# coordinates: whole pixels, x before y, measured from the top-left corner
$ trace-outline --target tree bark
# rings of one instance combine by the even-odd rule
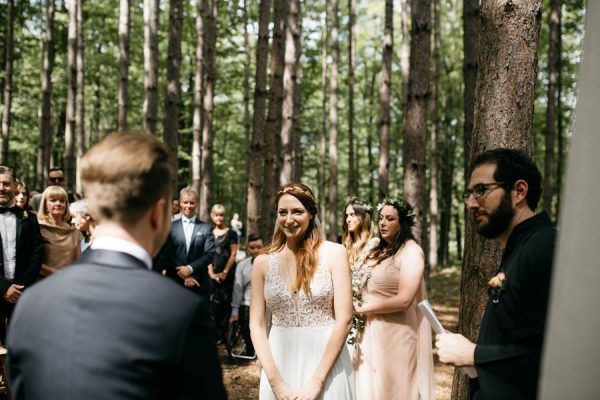
[[[126,131],[128,128],[127,118],[128,98],[128,79],[129,61],[130,39],[130,0],[120,0],[119,25],[119,75],[118,98],[118,131]]]
[[[380,139],[378,165],[379,197],[380,201],[389,194],[389,165],[390,143],[391,107],[390,103],[391,99],[391,80],[392,76],[391,72],[393,45],[393,0],[386,0],[385,5],[385,20],[384,43],[382,65],[382,71],[380,91],[380,100],[381,104],[380,113]]]
[[[204,24],[205,28],[205,45],[204,58],[206,67],[204,83],[203,107],[204,117],[202,135],[202,150],[201,148],[202,172],[201,185],[199,206],[200,218],[205,221],[210,221],[210,209],[212,205],[213,165],[213,134],[214,93],[216,82],[216,52],[217,30],[217,0],[204,0],[205,19]]]
[[[76,100],[76,119],[75,123],[76,141],[76,193],[82,193],[83,191],[80,175],[80,161],[85,151],[85,78],[84,73],[85,69],[84,58],[84,33],[83,6],[84,0],[77,0],[77,47],[76,60],[77,70],[76,79],[77,83]]]
[[[463,164],[465,183],[467,180],[469,155],[471,151],[475,98],[476,81],[478,68],[479,48],[480,22],[480,0],[463,0],[463,43],[464,51],[463,74],[464,86],[463,99],[464,115],[463,138]]]
[[[248,29],[248,0],[243,0],[242,5],[242,19],[244,43],[243,96],[244,110],[243,118],[244,136],[244,146],[246,159],[245,174],[243,178],[243,187],[247,188],[250,164],[250,155],[251,127],[250,104],[250,77],[251,55],[251,48]],[[242,204],[247,205],[247,190],[243,192],[242,199]],[[247,227],[247,221],[245,221]]]
[[[338,154],[337,150],[338,120],[338,104],[337,97],[338,75],[338,64],[339,50],[338,37],[339,25],[338,4],[338,0],[332,0],[332,31],[331,35],[332,41],[332,59],[330,73],[330,127],[329,150],[330,181],[329,188],[329,228],[327,236],[329,240],[337,242],[337,215],[338,187],[337,174]]]
[[[67,46],[67,97],[64,145],[63,153],[64,173],[65,180],[64,184],[66,188],[70,188],[73,183],[75,162],[74,157],[74,146],[76,113],[77,81],[77,65],[76,61],[77,55],[77,16],[78,0],[70,0],[69,7],[68,41]]]
[[[499,147],[519,149],[531,156],[534,142],[533,121],[538,42],[541,16],[541,0],[513,0],[509,2],[498,0],[484,0],[481,5],[480,53],[475,102],[473,134],[469,165],[476,156],[486,150]],[[461,299],[458,331],[474,342],[476,338],[487,297],[487,282],[497,270],[502,252],[495,241],[485,240],[476,234],[472,219],[467,219],[465,234],[465,252],[461,277]],[[469,395],[468,378],[455,374],[452,399],[467,399]]]
[[[183,0],[169,0],[169,28],[167,58],[167,80],[165,97],[164,140],[169,149],[171,154],[174,173],[171,184],[172,193],[176,194],[178,185],[178,158],[179,136],[179,126],[181,87],[180,86],[181,64],[182,55],[181,50],[182,29],[183,21]]]
[[[431,24],[431,0],[411,0],[411,18],[412,22],[411,31],[410,61],[408,103],[406,116],[407,122],[403,145],[404,193],[406,198],[413,207],[416,214],[414,232],[416,238],[424,242],[426,238],[422,236],[424,229],[424,201],[425,167],[427,128],[427,102],[429,97]]]
[[[407,120],[406,116],[408,113],[408,94],[409,90],[410,52],[410,26],[409,22],[410,16],[410,0],[402,0],[401,17],[401,31],[402,35],[401,48],[401,66],[402,88],[402,120],[401,124],[403,136],[407,129]]]
[[[201,186],[201,146],[203,123],[204,117],[202,108],[203,98],[204,71],[203,66],[204,33],[203,0],[196,0],[196,22],[195,26],[196,34],[196,40],[194,82],[194,96],[193,125],[192,129],[193,133],[192,154],[192,185],[196,192],[200,194]]]
[[[358,192],[357,173],[355,166],[354,135],[354,94],[355,76],[354,72],[355,68],[355,44],[354,27],[356,18],[355,11],[355,0],[348,0],[348,10],[349,14],[348,19],[348,196],[356,196]]]
[[[2,141],[2,147],[0,164],[6,165],[8,163],[10,130],[11,118],[12,88],[13,67],[14,49],[14,40],[13,36],[14,30],[14,0],[8,0],[7,5],[6,25],[5,74],[3,111],[2,120],[2,129],[1,133]]]
[[[298,11],[297,24],[297,33],[294,37],[296,53],[295,55],[296,59],[296,89],[294,93],[293,146],[293,167],[292,180],[295,182],[300,182],[302,173],[302,153],[301,148],[302,126],[302,98],[301,94],[302,80],[301,58],[302,54],[302,45],[301,41],[302,37],[302,12],[300,0],[294,0],[298,3],[297,7]]]
[[[248,166],[247,209],[247,221],[246,225],[248,234],[260,234],[262,218],[262,192],[267,183],[263,187],[264,135],[264,131],[266,123],[265,116],[267,96],[266,85],[269,38],[270,0],[260,0],[258,40],[256,46],[256,69],[255,76],[253,125]],[[267,236],[262,239],[267,241]]]
[[[553,210],[552,206],[552,202],[554,191],[554,164],[556,113],[556,92],[558,81],[558,71],[560,67],[559,38],[561,19],[561,12],[562,0],[550,0],[549,31],[548,77],[546,117],[544,135],[545,133],[545,149],[544,172],[543,193],[542,202],[544,211],[551,215]]]
[[[368,197],[370,204],[374,205],[375,199],[375,183],[374,174],[376,167],[373,152],[373,115],[371,109],[373,111],[375,94],[376,71],[373,71],[369,80],[364,81],[368,85],[365,91],[365,96],[364,100],[369,106],[365,108],[368,114],[367,119],[367,156],[368,160],[369,192]],[[365,70],[368,73],[367,65],[365,65]]]
[[[144,130],[154,135],[157,133],[158,89],[158,36],[159,14],[159,0],[144,0],[144,102],[143,106],[144,118]]]
[[[326,187],[327,155],[327,76],[328,32],[328,24],[327,7],[325,7],[324,16],[324,21],[322,31],[322,41],[321,46],[322,50],[321,59],[321,92],[322,96],[321,109],[321,125],[320,148],[320,166],[317,170],[318,188],[318,194],[320,217],[324,223],[326,220]]]
[[[446,96],[444,129],[439,131],[444,134],[439,147],[440,163],[443,167],[440,171],[441,206],[439,211],[439,232],[438,265],[449,265],[449,247],[452,213],[454,209],[453,204],[453,200],[454,194],[453,189],[455,161],[456,133],[452,131],[455,129],[451,124],[454,94],[452,90],[449,90]],[[462,205],[458,205],[458,209],[463,209]],[[460,217],[460,211],[457,212]]]
[[[562,18],[559,26],[558,39],[558,47],[559,61],[557,79],[557,133],[558,141],[556,175],[556,197],[555,208],[556,224],[558,224],[558,219],[560,215],[561,205],[562,189],[563,167],[565,158],[564,155],[564,140],[563,123],[562,100],[562,56],[561,58],[562,50]]]

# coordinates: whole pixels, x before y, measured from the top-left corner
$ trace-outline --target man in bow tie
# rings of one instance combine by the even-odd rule
[[[0,166],[0,292],[1,296],[0,301],[0,340],[4,345],[6,337],[6,326],[12,314],[15,305],[24,290],[35,282],[41,268],[43,244],[38,223],[36,217],[30,213],[24,212],[14,204],[14,199],[16,188],[14,172],[10,167]]]
[[[197,211],[198,195],[192,187],[186,187],[180,191],[179,201],[181,213],[181,218],[172,222],[168,238],[154,264],[159,271],[165,271],[166,275],[183,284],[199,295],[208,299],[210,282],[208,272],[208,265],[212,262],[215,249],[214,237],[211,225],[199,220],[196,215]]]

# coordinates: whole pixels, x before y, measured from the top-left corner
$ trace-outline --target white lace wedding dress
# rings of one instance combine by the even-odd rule
[[[279,258],[277,254],[270,255],[269,268],[265,279],[264,292],[265,300],[272,313],[272,325],[269,336],[269,344],[277,367],[286,383],[296,390],[300,389],[312,376],[323,355],[334,325],[333,294],[332,277],[325,258],[327,244],[325,242],[320,248],[320,263],[311,282],[312,299],[303,291],[293,294],[281,277]],[[339,356],[329,373],[324,384],[320,399],[354,399],[354,381],[352,363],[347,347],[343,346]],[[261,378],[259,399],[263,400],[275,398],[264,371]]]

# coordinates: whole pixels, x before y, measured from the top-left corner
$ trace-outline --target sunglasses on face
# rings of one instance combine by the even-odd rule
[[[62,177],[50,177],[48,178],[49,182],[55,182],[60,183],[64,181],[64,178]]]

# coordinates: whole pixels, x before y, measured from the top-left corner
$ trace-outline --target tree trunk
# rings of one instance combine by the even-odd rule
[[[204,24],[205,28],[205,49],[204,56],[206,68],[203,104],[204,116],[202,135],[202,150],[201,148],[202,172],[201,185],[199,206],[200,218],[205,221],[210,221],[210,208],[212,204],[213,159],[213,122],[214,100],[214,93],[216,81],[216,52],[217,30],[217,0],[204,0],[205,19]]]
[[[355,11],[355,0],[348,0],[348,10],[349,14],[348,25],[348,191],[348,196],[356,196],[358,191],[357,172],[355,167],[354,136],[354,93],[355,77],[354,73],[355,67],[355,46],[354,27],[356,18]]]
[[[558,39],[558,49],[559,59],[557,82],[557,135],[558,139],[556,179],[556,197],[555,208],[556,224],[558,224],[558,219],[560,215],[562,190],[562,183],[564,159],[564,142],[563,123],[562,100],[562,56],[561,58],[562,50],[562,18],[559,26]]]
[[[338,120],[338,106],[337,97],[338,75],[338,62],[339,52],[338,35],[339,25],[338,4],[338,0],[332,0],[332,57],[330,77],[330,127],[329,150],[330,181],[329,190],[329,228],[327,236],[330,241],[337,242],[337,214],[338,188],[337,174],[338,154],[337,150]]]
[[[556,91],[558,80],[558,71],[560,67],[559,38],[562,0],[550,0],[549,31],[548,77],[546,120],[545,125],[545,160],[544,164],[543,201],[543,209],[550,215],[552,215],[552,200],[554,192],[554,164],[556,113]]]
[[[270,8],[271,0],[260,0],[258,40],[256,46],[256,64],[254,98],[254,108],[252,138],[248,160],[247,213],[247,220],[246,227],[248,234],[260,234],[262,218],[262,195],[263,187],[267,187],[268,181],[263,184],[264,134],[264,130],[266,122],[265,117],[267,94],[266,89],[269,34]],[[265,243],[268,238],[263,236]]]
[[[196,23],[195,27],[197,40],[195,54],[194,89],[194,102],[193,121],[192,168],[192,185],[196,192],[200,194],[201,186],[201,147],[202,129],[204,117],[202,108],[203,94],[203,79],[204,75],[203,68],[204,28],[204,20],[203,0],[196,0]]]
[[[158,43],[159,9],[159,0],[144,0],[144,11],[143,15],[144,19],[144,102],[143,106],[144,118],[144,130],[156,136],[157,130],[158,88]]]
[[[4,97],[2,121],[2,129],[1,133],[2,141],[2,147],[0,164],[6,165],[8,162],[11,115],[12,89],[13,64],[14,50],[14,41],[13,37],[14,29],[14,0],[8,0],[7,6],[6,25],[6,45],[5,70]]]
[[[283,95],[283,79],[285,48],[285,42],[286,0],[274,0],[274,17],[273,36],[271,54],[271,76],[269,88],[269,101],[265,134],[265,160],[263,178],[264,183],[262,205],[263,225],[261,231],[263,237],[270,239],[273,233],[274,219],[273,205],[276,193],[279,187],[279,180],[276,174],[278,158],[276,151],[277,145],[277,138],[281,129],[281,123]]]
[[[302,35],[302,13],[301,4],[298,0],[294,0],[299,4],[297,6],[298,10],[297,25],[298,28],[297,33],[294,37],[296,53],[295,55],[296,59],[296,88],[294,92],[293,145],[293,167],[292,180],[295,182],[300,182],[302,173],[302,153],[301,148],[302,126],[301,92],[302,82],[302,70],[300,66],[302,53],[302,45],[301,41]]]
[[[450,89],[446,96],[444,131],[443,140],[441,140],[439,151],[440,156],[440,160],[439,164],[443,166],[440,172],[441,205],[440,212],[438,258],[438,265],[449,265],[449,250],[450,234],[452,213],[454,209],[453,204],[453,188],[455,161],[456,134],[453,132],[454,128],[451,124],[454,94]],[[462,205],[456,206],[462,210]]]
[[[464,118],[463,137],[464,171],[465,181],[467,181],[469,155],[471,151],[475,98],[476,81],[478,68],[479,48],[480,22],[480,0],[463,0],[463,36],[464,58],[463,70],[464,90],[463,96]]]
[[[322,96],[321,109],[321,125],[320,148],[320,159],[319,168],[317,168],[318,190],[319,210],[321,218],[324,224],[326,220],[326,191],[327,149],[327,76],[328,23],[327,7],[325,7],[324,16],[324,20],[322,31],[322,41],[321,46],[322,50],[321,61],[321,92]]]
[[[367,114],[368,112],[367,122],[367,149],[368,165],[369,187],[369,195],[368,197],[370,204],[374,205],[375,199],[375,185],[374,172],[376,168],[372,148],[373,150],[373,115],[371,110],[373,110],[375,94],[375,89],[376,73],[374,70],[371,76],[371,80],[365,81],[368,85],[367,90],[365,90],[365,94],[366,98],[364,100],[366,103],[368,98]],[[364,69],[368,71],[366,64]]]
[[[431,270],[436,270],[438,266],[438,248],[439,244],[438,237],[439,220],[438,209],[438,195],[439,181],[438,174],[439,152],[440,119],[439,110],[440,53],[440,0],[434,0],[434,27],[432,82],[432,102],[431,117],[432,121],[431,134],[431,151],[430,174],[430,193],[429,210],[430,214],[429,237],[429,258],[427,276]]]
[[[129,53],[130,45],[129,31],[130,29],[130,0],[120,0],[119,27],[119,74],[118,97],[118,131],[124,131],[128,130],[127,115],[128,101],[127,103],[128,87]]]
[[[167,58],[167,80],[165,98],[164,139],[171,153],[173,169],[175,173],[172,180],[171,187],[173,195],[177,192],[178,182],[178,158],[179,136],[180,96],[181,89],[180,86],[181,64],[182,55],[181,50],[182,29],[183,21],[183,0],[169,0],[169,28]]]
[[[94,78],[94,88],[93,115],[90,124],[90,145],[92,145],[99,141],[100,137],[100,116],[101,98],[100,91],[102,80],[101,66],[99,67]],[[97,55],[102,55],[102,46],[100,43],[96,43],[96,51]]]
[[[476,156],[486,150],[498,147],[519,149],[530,155],[533,151],[534,136],[533,129],[533,112],[534,106],[538,40],[541,16],[541,0],[514,0],[509,3],[499,0],[484,0],[481,5],[481,27],[479,64],[475,103],[473,134],[469,165]],[[487,297],[487,282],[497,270],[502,252],[496,241],[486,240],[476,234],[472,219],[467,219],[465,234],[465,252],[461,278],[461,299],[458,331],[471,340],[476,339]],[[453,385],[453,399],[465,399],[469,397],[468,378],[455,374]]]
[[[63,153],[64,175],[65,179],[64,184],[66,188],[70,188],[73,183],[75,162],[74,157],[74,146],[76,113],[77,81],[77,65],[76,61],[77,51],[77,16],[78,0],[70,0],[69,5],[68,42],[67,55],[67,94],[66,115],[64,145]]]
[[[410,0],[402,0],[401,19],[401,29],[402,33],[401,50],[401,66],[402,88],[402,135],[407,131],[407,120],[406,116],[408,112],[408,102],[410,59],[409,61],[410,53],[410,26],[409,22],[410,16]]]
[[[244,139],[244,144],[246,165],[245,172],[243,179],[243,187],[247,189],[250,164],[250,154],[251,128],[250,105],[250,77],[251,55],[251,48],[248,29],[248,0],[243,0],[242,5],[242,21],[244,37],[244,48],[243,91],[244,114],[243,115]],[[243,192],[242,199],[242,204],[247,206],[247,190]],[[247,227],[247,221],[245,221]]]
[[[411,37],[408,103],[406,116],[407,122],[403,144],[404,196],[413,207],[416,214],[414,231],[415,237],[425,241],[422,236],[424,229],[424,200],[425,166],[427,128],[427,103],[429,96],[431,21],[431,0],[411,0]]]
[[[379,196],[380,201],[389,194],[389,168],[391,111],[391,107],[390,103],[391,99],[391,80],[392,76],[391,72],[393,48],[393,0],[386,0],[385,5],[385,20],[384,43],[382,65],[382,71],[380,91],[380,99],[381,103],[380,114],[380,140],[378,166]]]
[[[290,0],[286,21],[285,32],[285,52],[284,57],[285,63],[283,77],[283,83],[284,95],[282,107],[282,113],[281,140],[283,160],[279,178],[279,185],[282,186],[292,182],[294,166],[294,146],[295,140],[293,136],[294,119],[298,117],[294,112],[294,107],[296,92],[298,88],[297,80],[298,76],[297,53],[299,49],[296,48],[299,32],[298,17],[300,4],[298,0]]]
[[[85,66],[84,61],[84,45],[83,6],[84,0],[77,0],[77,51],[76,58],[77,72],[76,79],[77,83],[76,102],[76,122],[75,120],[76,135],[76,193],[82,193],[83,191],[80,175],[80,161],[85,151],[85,99],[84,95],[85,83],[84,71]]]

